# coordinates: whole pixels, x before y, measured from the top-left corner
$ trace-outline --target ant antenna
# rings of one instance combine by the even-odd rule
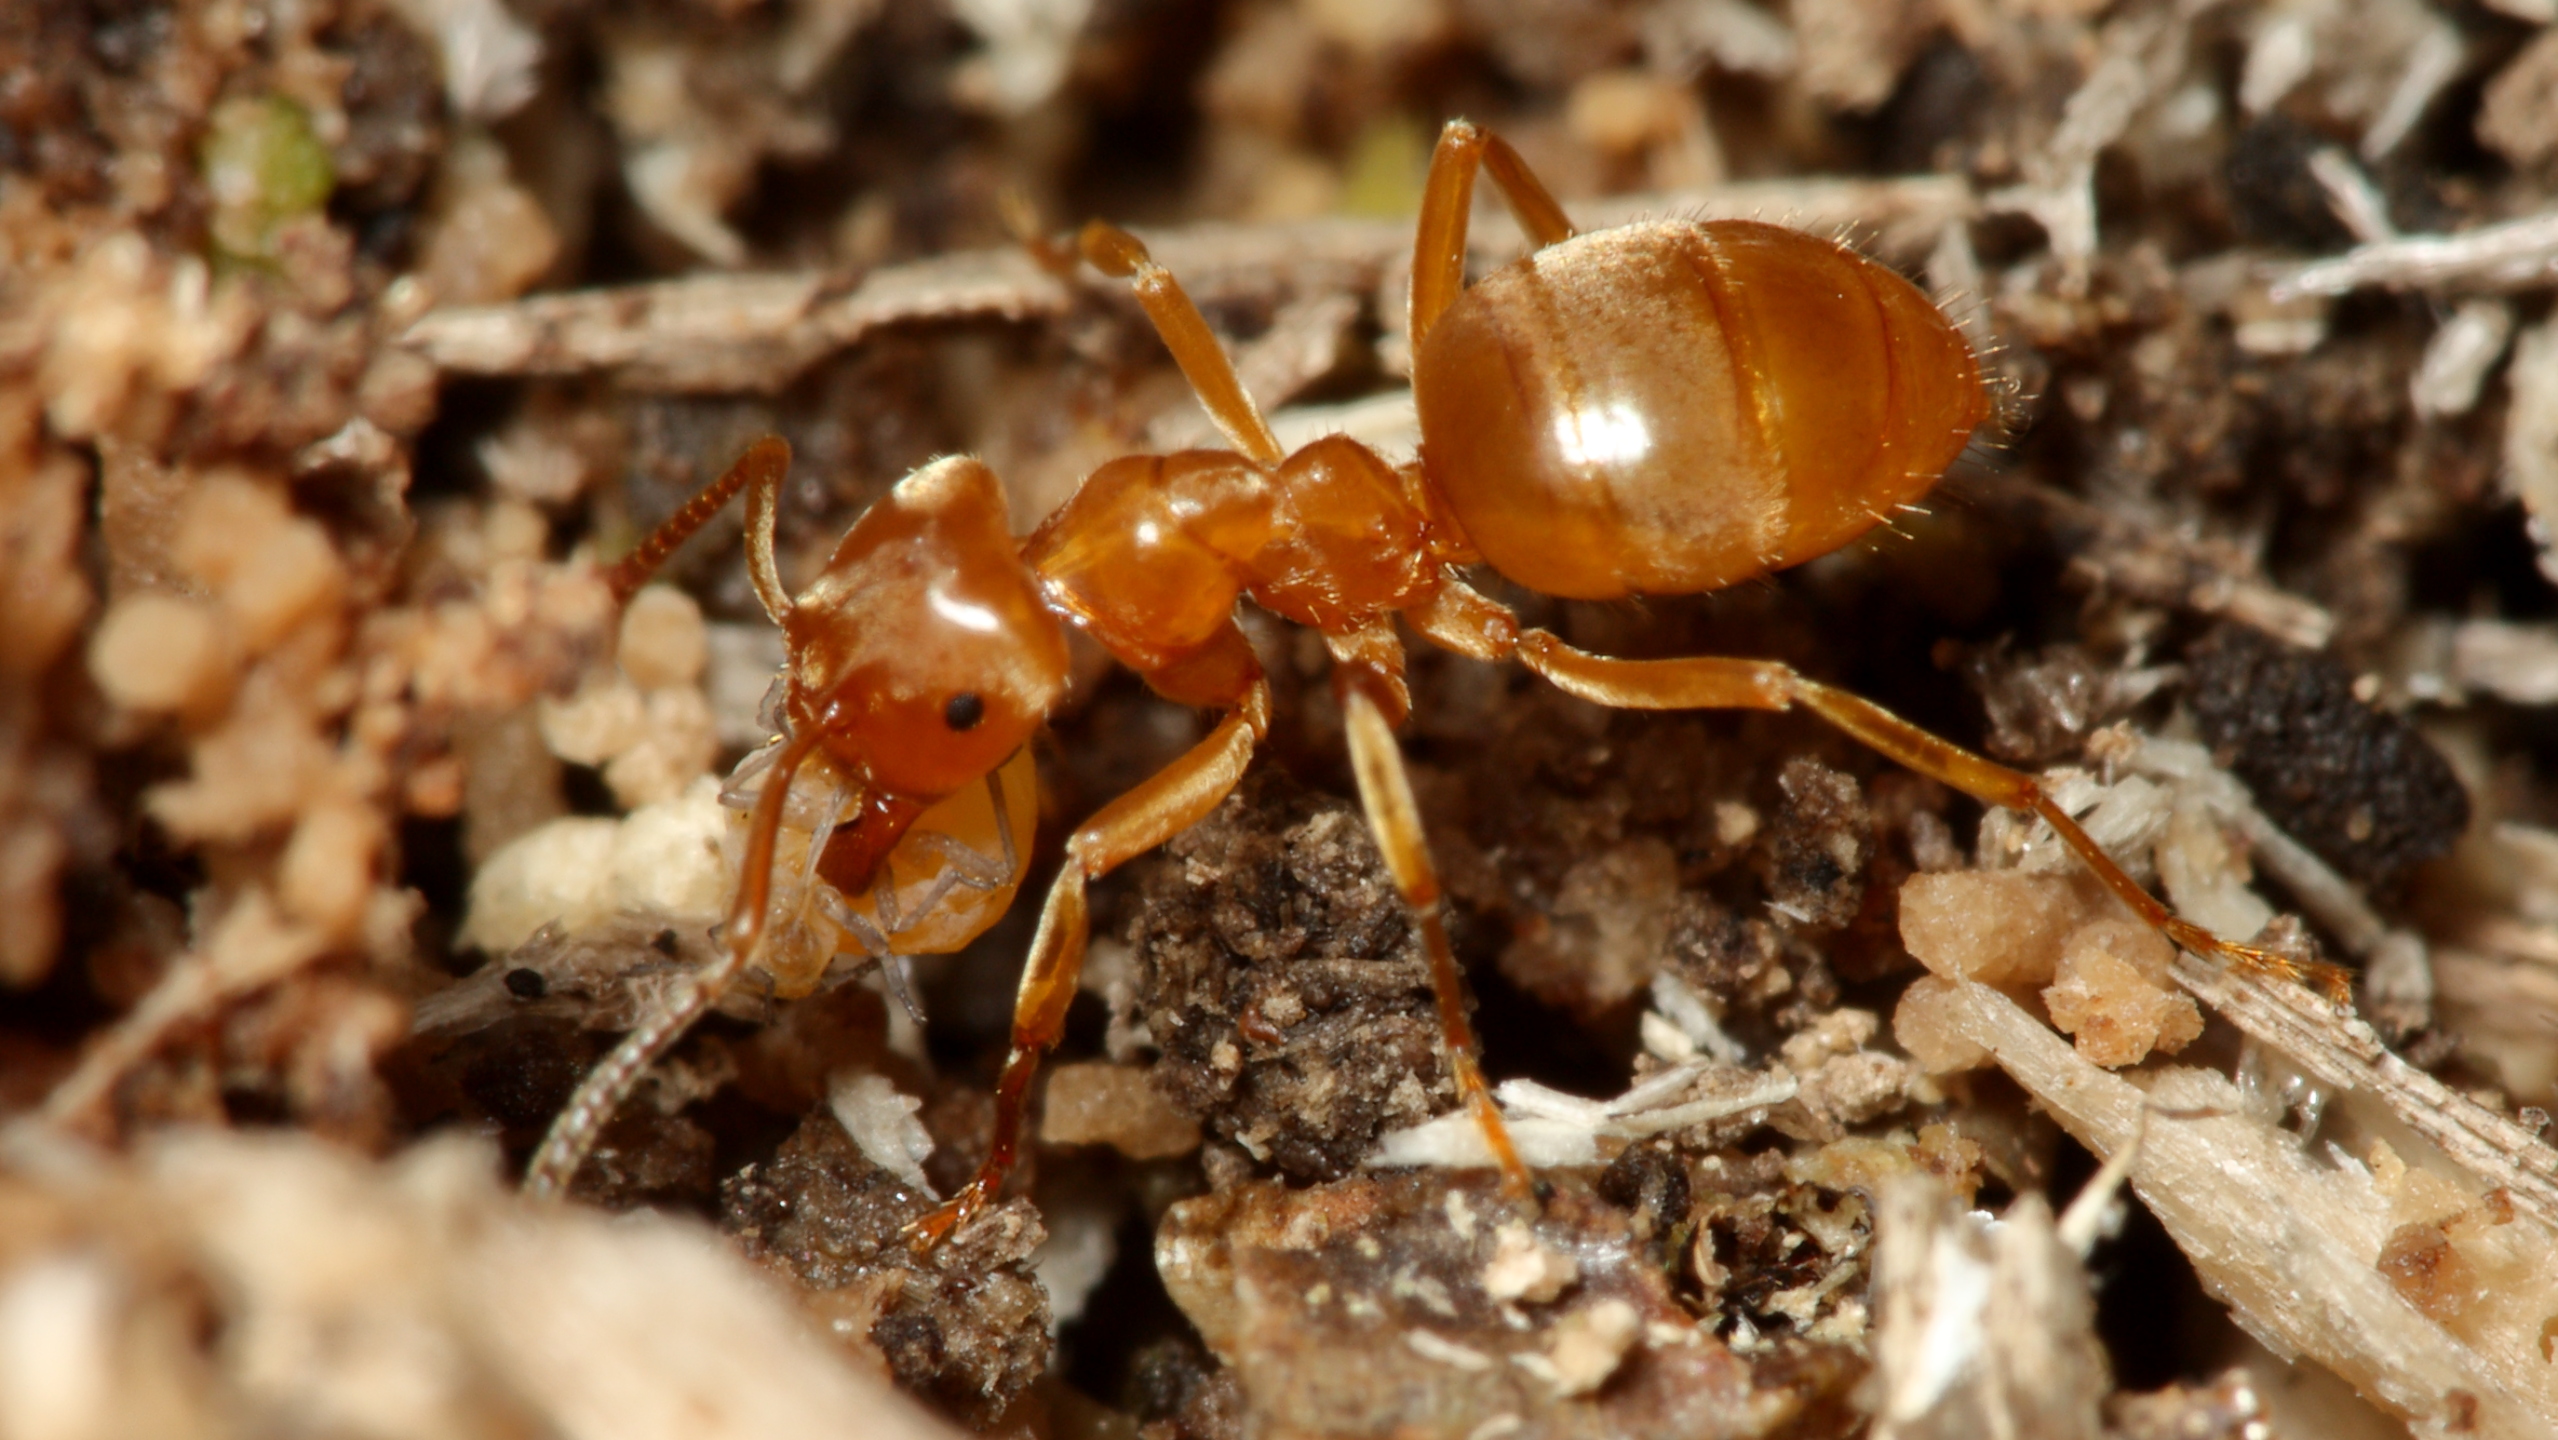
[[[667,1005],[628,1034],[587,1077],[558,1116],[527,1168],[521,1190],[530,1197],[551,1198],[564,1193],[606,1124],[645,1073],[693,1023],[714,1006],[759,954],[764,935],[778,836],[790,786],[804,761],[816,750],[822,731],[812,726],[782,749],[753,811],[735,899],[724,926],[722,954],[706,969],[680,984]]]
[[[763,498],[773,486],[757,483],[768,479],[776,484],[789,468],[791,453],[788,443],[775,435],[757,440],[717,481],[691,498],[605,574],[617,604],[626,604],[666,560],[743,489],[755,487],[749,498],[749,529],[766,537],[763,545],[748,545],[750,570],[760,598],[779,621],[775,597],[783,599],[781,611],[789,608],[771,557],[770,535],[773,522],[770,505]]]

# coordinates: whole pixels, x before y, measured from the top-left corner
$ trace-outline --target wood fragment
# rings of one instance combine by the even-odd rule
[[[2359,1018],[2340,1011],[2304,987],[2228,971],[2181,953],[2174,972],[2179,982],[2251,1037],[2280,1049],[2321,1080],[2341,1090],[2361,1091],[2380,1100],[2408,1127],[2489,1186],[2508,1189],[2517,1208],[2558,1228],[2558,1151],[2512,1121],[2466,1098],[2400,1058]]]
[[[78,1064],[48,1095],[33,1119],[19,1124],[69,1130],[88,1124],[121,1080],[183,1026],[201,1021],[231,1001],[281,981],[326,953],[325,938],[308,927],[283,919],[262,893],[252,893],[216,924],[203,948],[175,957],[165,975],[118,1023],[89,1045]]]
[[[2083,1144],[2108,1157],[2130,1142],[2149,1108],[2146,1138],[2132,1168],[2132,1186],[2243,1326],[2280,1353],[2317,1360],[2428,1435],[2544,1436],[2553,1400],[2549,1367],[2536,1354],[2467,1342],[2413,1307],[2379,1270],[2375,1260],[2393,1227],[2389,1208],[2364,1173],[2315,1165],[2293,1134],[2247,1116],[2238,1088],[2215,1072],[2179,1068],[2153,1073],[2146,1088],[2078,1059],[2066,1042],[2006,997],[1985,986],[1963,982],[1950,997],[1964,1031]],[[2345,1052],[2342,1038],[2360,1023],[2306,1012],[2322,1005],[2304,990],[2226,979],[2197,990],[2217,1003],[2226,998],[2250,1026],[2284,1034],[2321,1078],[2359,1077],[2393,1095],[2393,1109],[2412,1093],[2380,1064]],[[2534,1224],[2546,1222],[2547,1187],[2534,1183],[2532,1196],[2512,1196]],[[2509,1158],[2489,1170],[2530,1180]],[[2298,1004],[2263,993],[2271,989],[2297,990]]]
[[[605,371],[634,389],[678,394],[777,390],[818,360],[884,325],[979,318],[1021,321],[1062,314],[1076,291],[1017,246],[960,252],[878,269],[857,278],[820,272],[697,275],[648,284],[533,296],[510,304],[434,310],[409,329],[403,343],[446,372],[487,375],[566,375]],[[1401,220],[1330,219],[1274,225],[1213,224],[1145,232],[1150,249],[1206,305],[1320,292],[1368,294],[1411,247],[1411,224]],[[1957,177],[1917,176],[1878,180],[1844,178],[1753,182],[1691,192],[1622,197],[1581,207],[1576,218],[1590,230],[1645,217],[1760,218],[1815,232],[1855,231],[1887,259],[1915,261],[1951,221],[1977,213],[1970,187]],[[1521,252],[1523,240],[1506,222],[1476,232],[1477,264],[1501,264]]]
[[[1963,481],[1964,497],[2046,529],[2074,561],[2104,585],[2143,602],[2238,620],[2303,648],[2322,648],[2335,629],[2335,619],[2326,609],[2253,576],[2231,556],[2163,531],[2150,529],[2079,498],[2019,476],[1985,475]]]
[[[2361,245],[2339,257],[2312,263],[2273,284],[2272,293],[2276,301],[2310,295],[2335,295],[2366,287],[2410,288],[2437,291],[2511,291],[2545,284],[2558,270],[2558,212],[2546,212],[2451,234],[2402,235]]]
[[[1888,1181],[1877,1200],[1874,1270],[1875,1440],[1962,1440],[1995,1435],[2033,1436],[2040,1440],[2095,1440],[2104,1433],[2098,1411],[2111,1382],[2102,1346],[2093,1330],[2094,1306],[2083,1261],[2057,1233],[2049,1205],[2039,1193],[2020,1197],[1996,1223],[1957,1205],[1934,1177],[1907,1174]]]

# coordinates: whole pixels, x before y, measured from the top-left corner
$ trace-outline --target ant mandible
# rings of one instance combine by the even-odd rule
[[[817,581],[796,599],[783,592],[772,553],[772,507],[789,455],[779,439],[759,442],[614,572],[625,594],[739,489],[748,492],[751,578],[788,641],[786,732],[752,815],[722,957],[695,987],[712,995],[757,959],[790,782],[813,754],[861,789],[857,813],[831,833],[821,870],[847,892],[868,885],[928,809],[985,779],[1024,746],[1066,692],[1067,626],[1080,629],[1167,699],[1223,712],[1209,736],[1070,834],[1023,970],[987,1157],[969,1185],[912,1227],[919,1244],[938,1240],[994,1199],[1016,1156],[1038,1059],[1059,1038],[1086,948],[1088,885],[1206,817],[1234,788],[1271,722],[1269,688],[1234,615],[1239,598],[1320,632],[1331,651],[1353,773],[1384,861],[1423,942],[1450,1067],[1514,1195],[1532,1188],[1480,1071],[1434,868],[1394,731],[1410,709],[1395,616],[1440,647],[1480,660],[1516,659],[1568,693],[1614,708],[1809,710],[1885,756],[1980,800],[2040,816],[2121,901],[2182,948],[2344,993],[2344,971],[2224,941],[2173,914],[2114,863],[2035,782],[1776,661],[1707,657],[1632,662],[1581,651],[1465,584],[1456,567],[1480,562],[1529,589],[1575,600],[1708,592],[1835,551],[1934,485],[1991,410],[1979,362],[1947,318],[1909,281],[1837,243],[1754,221],[1657,221],[1580,234],[1515,152],[1495,135],[1459,120],[1437,142],[1417,227],[1409,324],[1421,454],[1402,466],[1341,435],[1284,454],[1192,300],[1134,236],[1095,221],[1077,237],[1083,259],[1126,281],[1232,448],[1107,461],[1025,541],[1013,539],[998,478],[973,458],[941,459],[912,474],[853,525]],[[562,1187],[603,1121],[689,1014],[632,1034],[564,1111],[528,1174],[528,1189]],[[1488,171],[1535,249],[1467,288],[1468,215],[1478,169]]]

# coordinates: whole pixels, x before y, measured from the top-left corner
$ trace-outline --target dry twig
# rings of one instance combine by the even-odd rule
[[[2148,529],[2123,516],[2022,477],[1988,474],[1964,482],[1962,497],[2027,520],[2053,533],[2056,543],[2106,586],[2140,601],[2235,619],[2307,649],[2322,647],[2334,629],[2333,615],[2313,602],[2280,589],[2241,568],[2227,553],[2160,531]]]
[[[649,284],[530,297],[510,304],[432,311],[406,333],[406,344],[446,371],[490,375],[556,375],[609,371],[632,388],[669,392],[759,391],[780,388],[816,361],[883,325],[965,318],[1031,319],[1063,313],[1073,291],[1016,246],[961,252],[883,268],[857,278],[825,274],[708,274]],[[1289,293],[1369,293],[1409,252],[1412,228],[1406,221],[1333,219],[1276,225],[1204,225],[1146,233],[1149,247],[1206,304]],[[1813,231],[1863,231],[1888,258],[1916,259],[1934,244],[1948,222],[1974,214],[1975,198],[1961,179],[1921,176],[1886,180],[1788,180],[1729,185],[1699,192],[1626,197],[1582,207],[1581,222],[1591,229],[1647,215],[1766,218]],[[1507,224],[1479,228],[1475,247],[1484,264],[1513,259],[1523,242]]]

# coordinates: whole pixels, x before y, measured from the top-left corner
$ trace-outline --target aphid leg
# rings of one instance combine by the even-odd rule
[[[919,1029],[928,1023],[928,1018],[917,993],[914,981],[914,965],[911,957],[892,953],[882,956],[878,962],[883,983],[909,1020]]]
[[[617,603],[626,602],[647,582],[663,562],[742,489],[749,492],[749,569],[766,608],[778,624],[791,602],[781,588],[773,559],[773,497],[789,469],[791,454],[788,442],[769,436],[754,443],[721,476],[695,495],[606,573]]]
[[[1107,275],[1131,281],[1136,296],[1213,421],[1237,449],[1260,464],[1275,465],[1285,456],[1250,394],[1243,388],[1229,357],[1192,300],[1169,270],[1153,260],[1143,243],[1130,233],[1100,221],[1091,221],[1081,230],[1077,243],[1087,261]]]
[[[1497,136],[1465,120],[1453,120],[1444,127],[1432,158],[1417,228],[1409,316],[1410,339],[1416,347],[1463,288],[1472,195],[1477,169],[1488,169],[1519,224],[1538,249],[1572,237],[1577,231],[1563,210],[1515,151]]]
[[[1018,1157],[1030,1088],[1042,1057],[1061,1035],[1085,954],[1088,929],[1087,884],[1203,820],[1232,791],[1268,728],[1270,703],[1266,684],[1256,675],[1219,726],[1190,750],[1095,814],[1066,841],[1065,860],[1045,903],[1017,994],[1010,1049],[997,1084],[996,1107],[987,1156],[973,1179],[957,1195],[907,1227],[911,1239],[920,1249],[937,1243],[998,1197],[1004,1178]]]
[[[945,833],[921,830],[910,835],[908,843],[919,850],[928,850],[942,859],[946,868],[914,908],[918,915],[930,914],[954,887],[988,890],[1001,885],[1019,869],[1019,857],[1008,808],[1002,790],[1002,769],[985,777],[998,839],[998,852],[991,856]]]
[[[1434,998],[1442,1026],[1442,1042],[1461,1097],[1472,1110],[1503,1177],[1504,1189],[1518,1199],[1533,1194],[1533,1178],[1520,1158],[1480,1070],[1478,1042],[1467,1013],[1463,983],[1445,927],[1442,895],[1402,755],[1386,710],[1401,679],[1364,665],[1337,661],[1334,673],[1342,704],[1345,733],[1362,802],[1389,873],[1412,916],[1428,957]]]
[[[940,859],[943,867],[923,894],[912,901],[911,912],[918,919],[931,916],[955,890],[992,891],[1006,886],[1022,869],[1003,788],[1004,768],[984,777],[998,838],[997,852],[991,855],[943,832],[911,830],[897,853],[928,853]],[[894,952],[894,937],[906,928],[908,906],[901,902],[893,871],[884,864],[870,894],[876,924],[857,910],[846,896],[828,884],[807,887],[825,917],[854,938],[862,953],[877,962],[890,995],[919,1027],[926,1018],[914,991],[912,957]]]
[[[830,921],[846,932],[877,966],[888,993],[918,1028],[926,1023],[926,1016],[913,990],[911,957],[896,954],[881,928],[855,910],[842,895],[830,887],[818,887],[817,907]]]
[[[1523,662],[1569,693],[1609,706],[1646,709],[1743,708],[1770,710],[1806,708],[1889,759],[1983,801],[2042,817],[2117,898],[2178,946],[2258,974],[2311,982],[2340,1004],[2351,1000],[2351,973],[2325,962],[2305,962],[2252,946],[2227,941],[2176,915],[2127,875],[2031,777],[1964,750],[1853,694],[1804,678],[1780,662],[1707,657],[1654,661],[1626,661],[1590,655],[1545,632],[1532,630],[1518,636],[1517,653]]]
[[[814,887],[816,908],[831,922],[850,936],[862,955],[875,962],[888,993],[917,1027],[924,1025],[927,1019],[913,990],[911,959],[895,953],[892,944],[880,927],[852,907],[842,894],[827,886]]]
[[[929,854],[941,859],[946,868],[936,875],[930,887],[912,903],[915,918],[930,916],[955,889],[992,890],[1002,885],[1017,867],[939,832],[912,833],[900,848],[912,854]],[[904,905],[897,899],[892,883],[883,878],[876,892],[875,907],[885,925],[893,931],[904,927]]]
[[[850,935],[864,955],[884,964],[892,953],[891,945],[879,927],[852,907],[848,899],[829,885],[816,888],[815,906],[827,920]]]
[[[726,920],[722,952],[712,965],[682,984],[666,1006],[627,1035],[587,1077],[558,1116],[528,1166],[522,1188],[527,1195],[549,1197],[564,1193],[602,1130],[648,1068],[752,965],[764,934],[778,832],[792,779],[817,742],[817,731],[792,741],[777,761],[752,814],[736,897]]]

